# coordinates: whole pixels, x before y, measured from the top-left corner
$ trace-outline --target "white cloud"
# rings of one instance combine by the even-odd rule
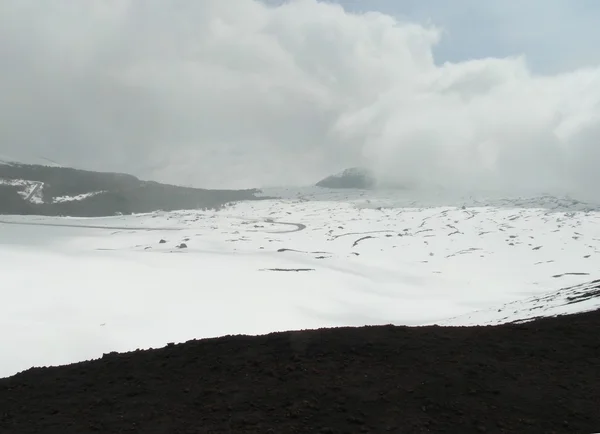
[[[9,0],[0,3],[0,61],[3,72],[0,84],[0,140],[3,154],[42,156],[87,168],[128,171],[146,177],[198,186],[231,187],[289,183],[309,183],[332,171],[359,164],[372,165],[384,179],[436,183],[457,187],[510,189],[513,193],[537,189],[593,195],[600,180],[600,67],[553,76],[532,75],[525,58],[485,59],[436,66],[432,53],[441,31],[376,13],[353,16],[338,6],[302,0],[271,8],[253,0],[187,0],[168,2],[156,0],[52,0]]]

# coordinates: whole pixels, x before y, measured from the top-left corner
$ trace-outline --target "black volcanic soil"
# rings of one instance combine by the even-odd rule
[[[107,355],[99,360],[53,368],[35,368],[0,381],[0,434],[50,433],[376,433],[590,433],[600,431],[600,311],[518,325],[469,328],[411,328],[387,326],[279,333],[258,337],[236,336],[190,342],[155,350]]]

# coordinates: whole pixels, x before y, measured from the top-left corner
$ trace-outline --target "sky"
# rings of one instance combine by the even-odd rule
[[[434,24],[443,32],[442,38],[433,50],[437,64],[449,61],[453,62],[490,57],[503,57],[522,54],[527,56],[528,65],[538,74],[552,74],[569,71],[578,68],[600,65],[600,55],[595,42],[600,36],[600,30],[597,24],[600,17],[600,2],[593,0],[529,0],[522,2],[512,2],[465,0],[450,2],[439,0],[342,0],[337,2],[353,13],[374,10],[391,15],[400,20]]]
[[[87,0],[8,0],[0,2],[0,153],[22,159],[47,158],[68,165],[95,170],[123,171],[148,179],[200,187],[225,188],[309,184],[333,172],[356,165],[371,168],[380,180],[415,185],[440,185],[450,189],[494,189],[513,194],[540,192],[600,198],[600,140],[600,53],[593,43],[599,39],[600,2],[594,1],[530,0],[526,2],[347,0],[338,2],[259,0]]]

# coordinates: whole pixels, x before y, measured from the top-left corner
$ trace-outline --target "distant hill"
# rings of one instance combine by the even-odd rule
[[[6,162],[0,165],[0,214],[64,215],[69,216],[89,217],[151,212],[156,210],[197,209],[217,208],[232,201],[266,199],[255,197],[259,190],[254,189],[242,190],[213,190],[183,187],[140,180],[131,174],[96,172],[63,167]]]
[[[15,158],[11,156],[3,154],[0,154],[0,164],[9,164],[7,165],[15,164],[38,165],[56,167],[66,167],[48,158],[40,157],[35,157]]]
[[[316,183],[317,188],[318,187],[337,189],[373,189],[376,185],[376,181],[374,176],[367,169],[356,167],[352,168],[349,168],[337,174],[331,175]]]

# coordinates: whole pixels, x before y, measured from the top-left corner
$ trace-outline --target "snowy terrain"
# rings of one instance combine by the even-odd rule
[[[35,181],[24,180],[18,179],[6,179],[0,178],[0,185],[8,185],[12,186],[17,187],[18,193],[21,197],[27,201],[38,204],[43,202],[42,189],[43,191],[43,183]]]
[[[33,366],[52,365],[100,357],[102,353],[162,346],[168,343],[229,334],[259,334],[282,330],[366,324],[445,325],[493,324],[600,308],[600,210],[582,203],[548,197],[533,199],[463,200],[449,206],[392,195],[309,190],[277,191],[285,199],[241,202],[217,211],[182,211],[99,218],[60,218],[33,216],[0,216],[0,262],[4,303],[0,304],[0,325],[3,354],[0,364],[0,376],[10,375]]]
[[[52,203],[62,203],[66,202],[79,201],[95,196],[99,194],[106,193],[103,191],[99,191],[97,192],[93,192],[87,193],[71,196],[62,196],[54,197],[52,201],[54,202]]]
[[[43,196],[43,191],[44,183],[36,181],[17,179],[6,179],[0,178],[0,185],[8,185],[17,187],[18,191],[18,194],[26,200],[32,203],[39,204],[44,203]],[[99,191],[70,196],[60,196],[52,198],[52,203],[59,203],[79,201],[104,193],[104,191]]]

